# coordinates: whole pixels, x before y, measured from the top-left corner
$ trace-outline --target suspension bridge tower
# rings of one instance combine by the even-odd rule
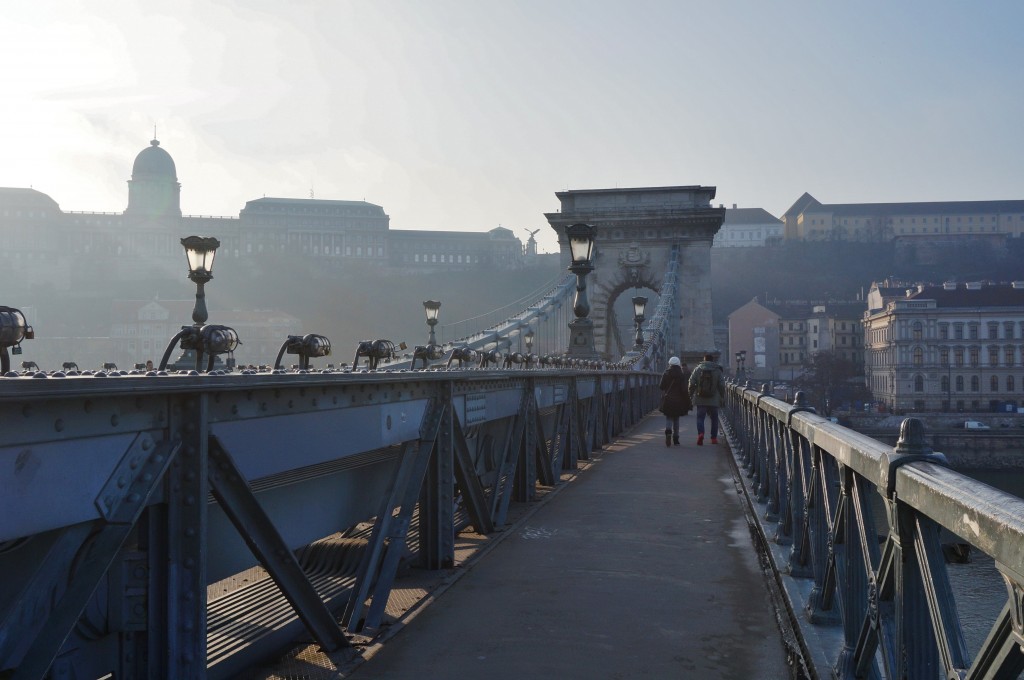
[[[693,366],[705,352],[716,352],[713,335],[710,273],[712,240],[724,221],[725,208],[711,205],[717,188],[698,185],[564,191],[555,193],[560,202],[560,211],[544,214],[558,237],[563,265],[569,266],[571,258],[565,227],[578,223],[587,223],[597,228],[593,257],[594,271],[587,276],[596,350],[603,356],[611,359],[616,352],[611,341],[615,325],[614,303],[619,296],[633,288],[649,288],[660,295],[672,293],[674,301],[673,321],[670,325],[677,337],[666,337],[666,348]],[[663,275],[672,257],[678,258],[679,276],[676,291],[662,291]]]

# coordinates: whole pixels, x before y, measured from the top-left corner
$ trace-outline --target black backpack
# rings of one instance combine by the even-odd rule
[[[698,380],[697,389],[697,396],[704,398],[709,398],[714,396],[716,388],[714,370],[707,368],[701,368],[701,373]]]

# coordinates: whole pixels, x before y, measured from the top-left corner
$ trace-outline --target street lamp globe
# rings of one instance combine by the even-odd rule
[[[642,326],[645,316],[645,310],[648,299],[643,296],[636,296],[632,298],[634,310],[635,332],[635,337],[634,341],[636,347],[642,347],[644,342],[642,330]]]
[[[584,264],[588,266],[591,262],[596,230],[593,226],[583,223],[577,223],[566,228],[566,232],[569,242],[570,249],[573,265],[579,265]]]
[[[441,307],[441,301],[427,300],[422,303],[425,311],[427,321],[437,321],[439,316],[439,311]]]
[[[531,327],[524,335],[524,339],[526,346],[527,353],[531,353],[535,336],[534,332]]]
[[[425,311],[426,321],[429,327],[429,332],[428,345],[436,345],[435,327],[438,323],[439,311],[441,307],[441,301],[427,300],[422,303]]]
[[[181,239],[181,244],[185,248],[189,269],[188,278],[197,285],[196,300],[192,316],[194,322],[197,326],[205,323],[209,319],[205,301],[204,285],[213,278],[212,269],[216,251],[220,244],[216,238],[210,237],[189,236]]]
[[[198,278],[212,279],[213,264],[217,249],[221,245],[217,238],[209,237],[190,236],[181,239],[181,244],[185,248],[189,269],[189,278],[194,281]]]
[[[636,296],[632,298],[635,317],[640,319],[642,321],[645,315],[645,308],[649,298],[642,296]]]
[[[568,352],[572,356],[590,359],[598,357],[594,342],[593,322],[588,318],[590,309],[586,291],[586,275],[594,270],[592,260],[596,231],[594,226],[582,222],[566,227],[565,232],[569,244],[572,261],[568,269],[577,277],[576,294],[573,306],[575,319],[569,323],[570,337]]]

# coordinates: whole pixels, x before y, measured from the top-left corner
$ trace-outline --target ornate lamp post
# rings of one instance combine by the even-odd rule
[[[188,278],[197,285],[196,300],[192,315],[194,326],[185,326],[172,338],[161,360],[159,370],[165,370],[171,353],[180,339],[183,355],[175,362],[175,366],[185,363],[189,351],[195,352],[195,370],[202,370],[202,361],[205,354],[209,355],[207,371],[212,370],[217,355],[226,353],[230,355],[241,341],[234,329],[220,325],[206,325],[208,314],[206,307],[204,285],[212,279],[212,268],[217,248],[221,245],[216,238],[210,237],[189,236],[180,240],[185,249],[189,268]],[[233,360],[229,358],[228,365],[231,366]]]
[[[576,317],[569,325],[570,341],[567,353],[570,357],[574,357],[590,359],[598,357],[594,342],[593,322],[588,317],[590,309],[586,293],[586,275],[593,271],[592,256],[596,230],[592,225],[577,223],[566,228],[572,260],[568,270],[575,274],[577,278],[576,293],[573,310]]]
[[[429,327],[429,332],[428,343],[424,346],[415,346],[413,352],[413,359],[410,366],[411,369],[415,369],[416,359],[421,359],[425,369],[428,365],[428,361],[441,359],[443,355],[441,348],[436,342],[435,327],[438,322],[439,311],[441,306],[441,301],[427,300],[422,303],[426,314],[426,321]]]
[[[532,353],[532,349],[535,336],[534,332],[531,327],[523,336],[526,346],[526,350],[528,354]]]
[[[429,327],[428,345],[436,345],[435,327],[438,322],[439,311],[441,307],[441,301],[427,300],[422,303],[426,314],[426,321]]]
[[[737,365],[737,379],[741,382],[746,379],[745,366],[746,350],[741,350],[736,353]]]
[[[636,296],[631,299],[634,307],[634,319],[636,326],[635,345],[637,348],[642,347],[643,343],[642,324],[645,318],[645,308],[649,298],[641,296]]]
[[[220,244],[216,238],[210,237],[188,236],[180,241],[186,252],[189,268],[188,278],[196,284],[197,288],[195,305],[192,316],[194,323],[198,326],[203,325],[208,319],[208,313],[206,307],[204,285],[213,278],[212,269],[216,251]]]

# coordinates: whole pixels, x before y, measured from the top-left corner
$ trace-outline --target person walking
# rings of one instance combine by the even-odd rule
[[[663,374],[659,386],[663,393],[660,410],[665,416],[666,421],[665,430],[665,446],[679,445],[679,417],[687,415],[692,407],[687,389],[689,376],[685,366],[678,357],[672,356],[669,361],[669,367]]]
[[[702,361],[695,368],[690,375],[688,382],[688,393],[691,401],[696,410],[697,430],[697,445],[703,445],[705,430],[705,418],[710,416],[711,428],[711,444],[717,444],[719,425],[719,409],[725,398],[725,384],[723,368],[714,361],[714,354],[705,354]]]

